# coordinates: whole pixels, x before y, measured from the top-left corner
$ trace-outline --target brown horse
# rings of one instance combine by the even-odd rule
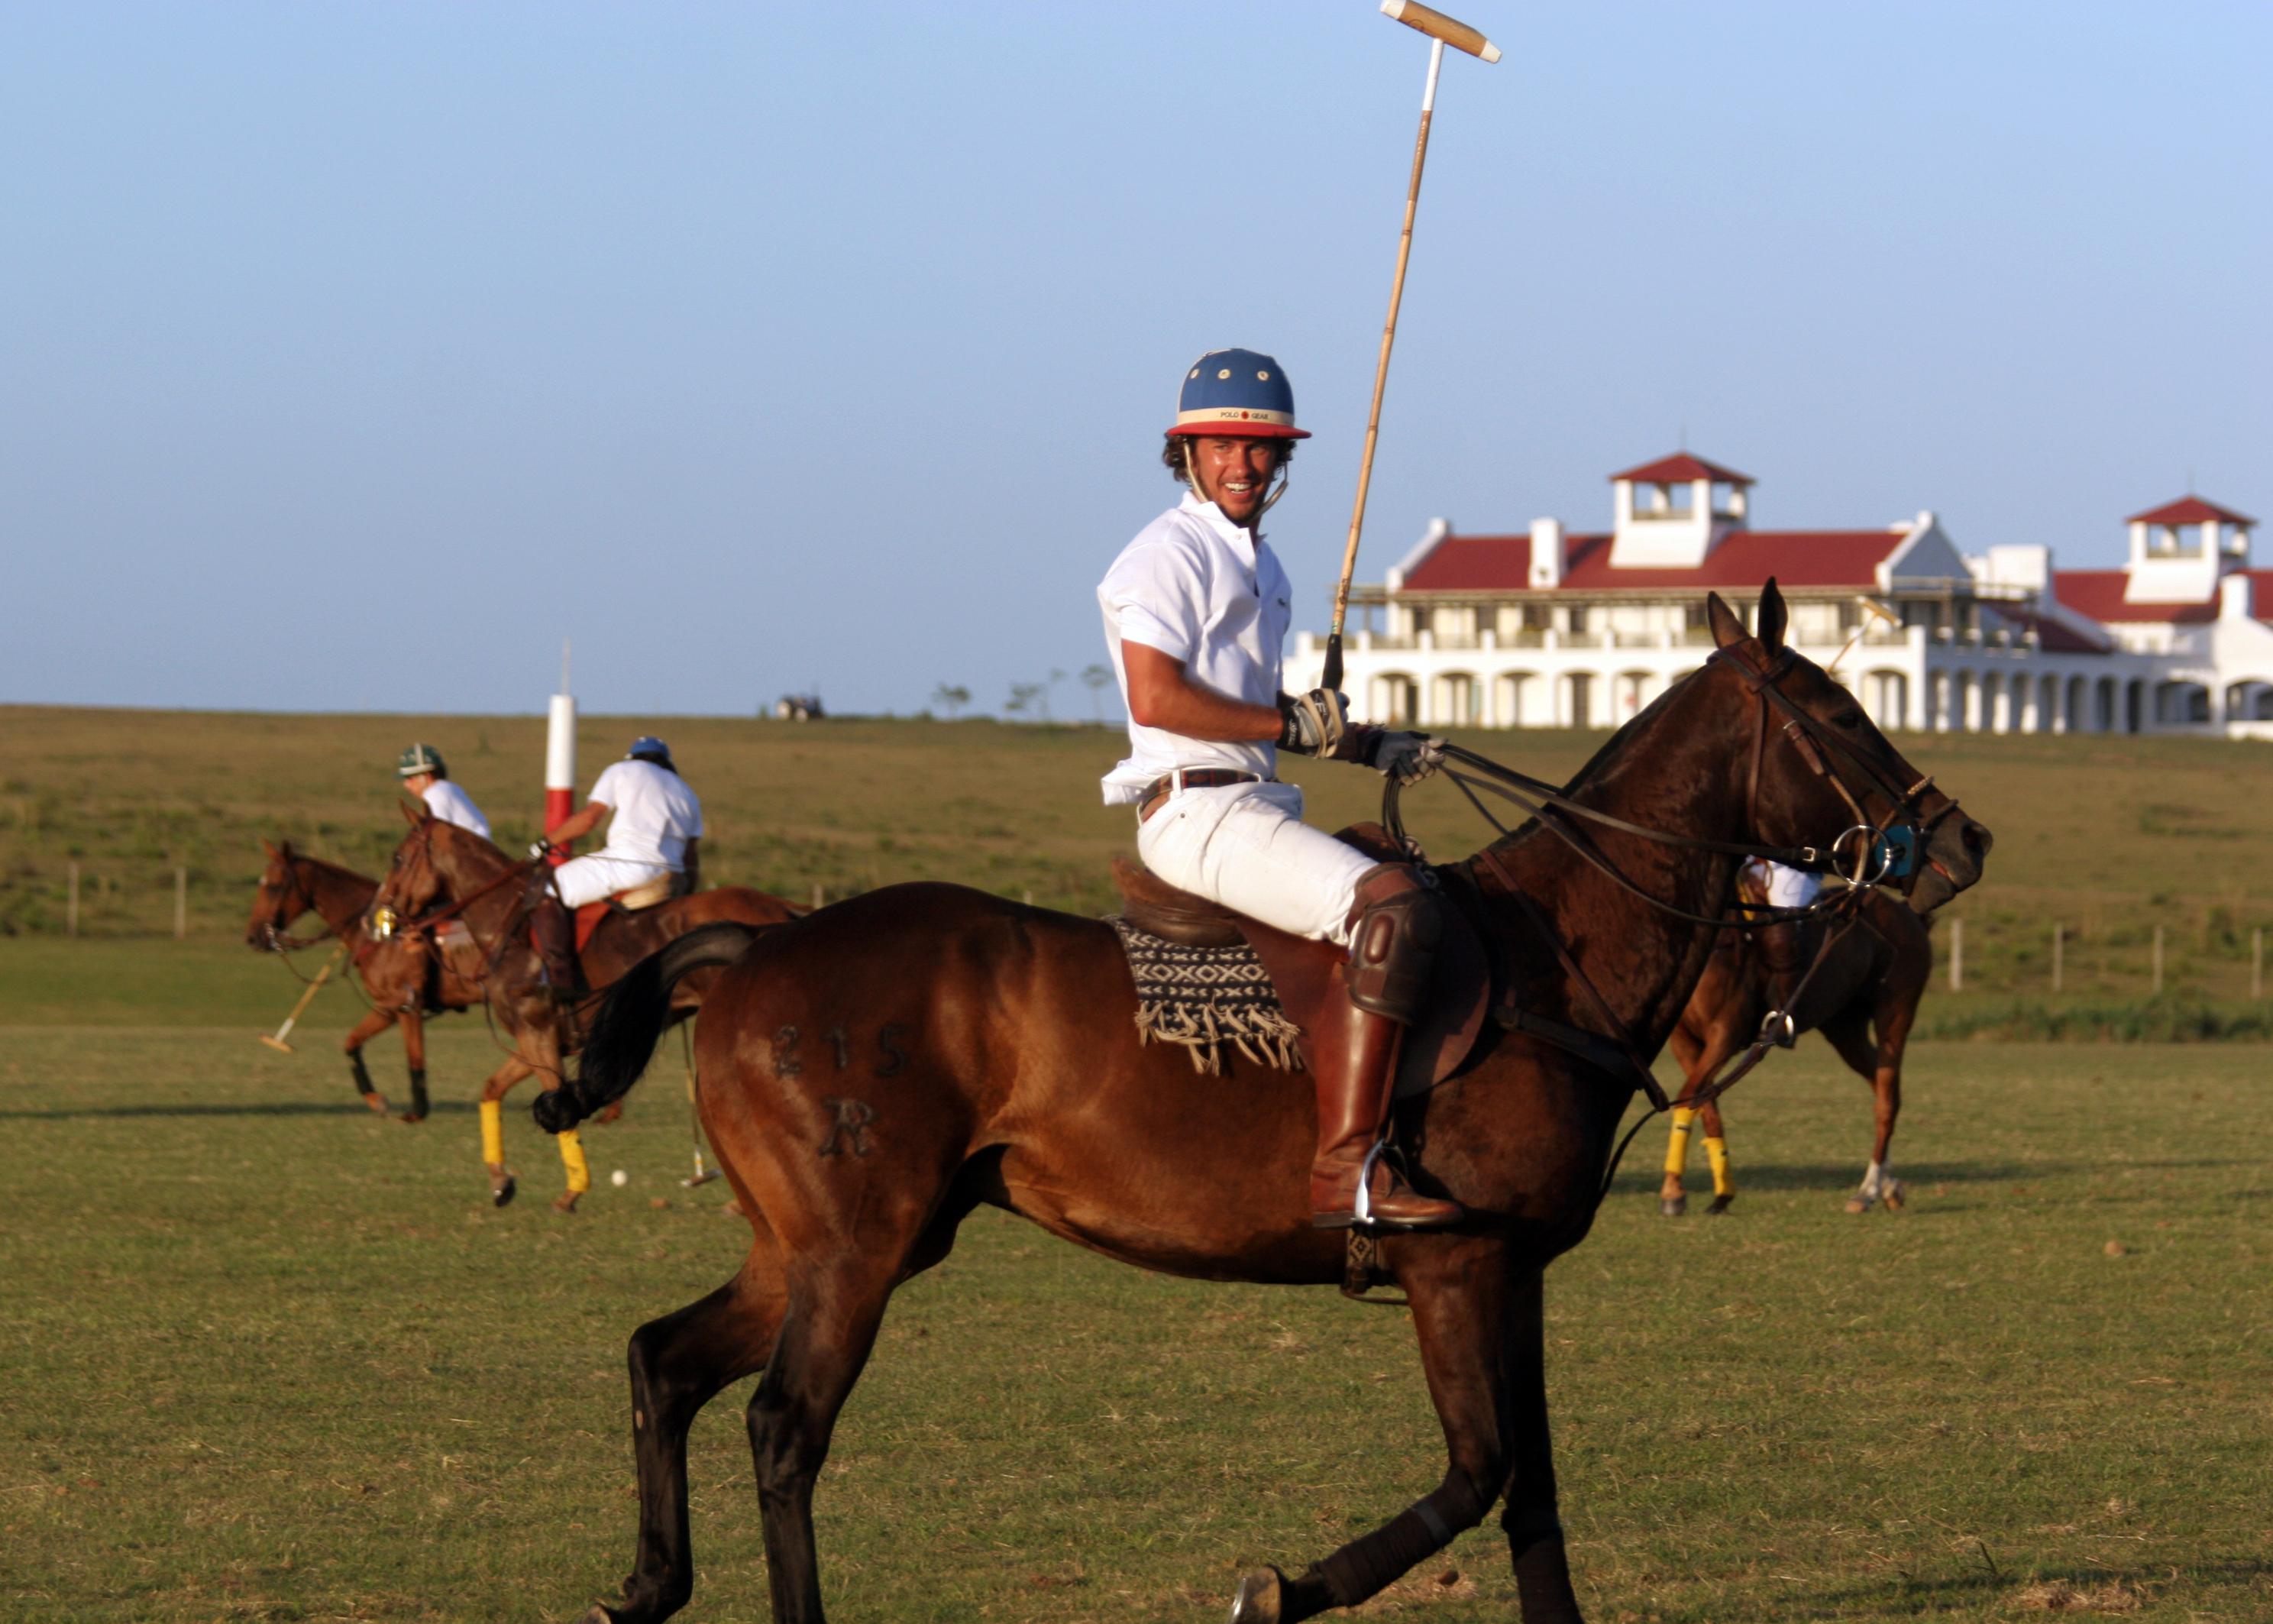
[[[1797,1032],[1820,1030],[1844,1062],[1874,1089],[1876,1139],[1862,1184],[1847,1203],[1847,1212],[1861,1214],[1882,1199],[1891,1211],[1903,1205],[1904,1186],[1887,1171],[1888,1150],[1901,1108],[1902,1057],[1933,965],[1927,920],[1875,891],[1861,898],[1859,921],[1849,929],[1817,922],[1806,927],[1801,964],[1813,966],[1791,1013]],[[1752,1041],[1774,1000],[1770,970],[1749,936],[1732,933],[1715,950],[1670,1039],[1685,1079],[1673,1116],[1661,1197],[1661,1213],[1676,1217],[1686,1210],[1683,1177],[1692,1121],[1701,1115],[1714,1192],[1708,1213],[1725,1214],[1736,1196],[1718,1099],[1709,1095],[1696,1112],[1685,1103],[1710,1086],[1722,1067]],[[1757,906],[1767,900],[1748,875],[1739,879],[1740,894]]]
[[[478,981],[496,1022],[514,1041],[510,1055],[486,1080],[480,1101],[484,1156],[494,1205],[502,1207],[514,1199],[518,1181],[506,1164],[502,1152],[501,1100],[519,1080],[536,1073],[548,1091],[560,1085],[564,1056],[577,1050],[599,995],[634,965],[692,929],[723,921],[756,928],[779,924],[808,910],[749,887],[719,887],[634,912],[612,909],[598,923],[580,955],[588,992],[574,1007],[561,1011],[542,980],[541,961],[522,929],[527,863],[516,863],[489,840],[424,812],[405,810],[412,829],[396,851],[372,904],[374,919],[388,909],[391,939],[431,936],[420,916],[446,909],[471,935],[478,961]],[[572,1212],[590,1182],[580,1139],[572,1127],[556,1137],[565,1171],[565,1188],[553,1205],[561,1213]],[[683,1016],[700,1003],[701,987],[689,987],[677,1006]]]
[[[416,1124],[429,1115],[423,1017],[431,1011],[462,1011],[481,1003],[478,959],[470,939],[461,931],[440,946],[425,938],[374,939],[363,931],[364,917],[379,883],[345,868],[263,839],[266,860],[247,926],[245,941],[257,951],[285,952],[294,946],[288,931],[305,913],[316,912],[330,934],[349,948],[353,972],[363,984],[369,1009],[342,1042],[356,1092],[371,1109],[384,1116],[390,1106],[372,1082],[362,1050],[368,1041],[394,1025],[401,1026],[412,1102],[399,1120]]]
[[[727,1383],[762,1371],[747,1412],[776,1624],[821,1620],[811,1500],[834,1427],[896,1287],[948,1256],[959,1222],[980,1202],[1011,1209],[1060,1237],[1136,1266],[1204,1279],[1330,1286],[1343,1277],[1345,1236],[1311,1227],[1305,1195],[1317,1123],[1309,1078],[1249,1064],[1231,1079],[1198,1074],[1181,1052],[1139,1044],[1124,953],[1109,926],[931,883],[871,891],[760,937],[724,928],[692,936],[627,974],[596,1021],[578,1081],[536,1101],[540,1124],[562,1128],[629,1088],[653,1049],[676,977],[723,963],[697,1035],[703,1121],[754,1234],[740,1271],[709,1297],[640,1327],[628,1346],[641,1515],[637,1556],[618,1605],[592,1608],[588,1622],[664,1620],[692,1595],[685,1444],[692,1417]],[[1635,1078],[1496,1026],[1463,1072],[1399,1109],[1399,1132],[1418,1187],[1459,1199],[1472,1216],[1459,1230],[1381,1238],[1380,1263],[1407,1291],[1451,1464],[1434,1492],[1297,1577],[1263,1568],[1242,1581],[1234,1620],[1290,1620],[1359,1603],[1482,1518],[1498,1499],[1527,1624],[1579,1620],[1558,1520],[1543,1375],[1542,1270],[1588,1231]],[[1782,644],[1786,610],[1772,583],[1759,599],[1756,640],[1716,597],[1709,605],[1719,650],[1612,739],[1569,788],[1573,801],[1682,841],[1824,846],[1854,820],[1837,791],[1850,790],[1879,820],[1916,819],[1924,859],[1907,882],[1911,906],[1931,909],[1979,877],[1990,836],[1906,763],[1843,689]],[[1527,1011],[1601,1033],[1608,1023],[1508,885],[1521,889],[1644,1056],[1661,1048],[1701,973],[1731,893],[1737,855],[1589,824],[1584,856],[1537,821],[1441,874],[1474,905]]]

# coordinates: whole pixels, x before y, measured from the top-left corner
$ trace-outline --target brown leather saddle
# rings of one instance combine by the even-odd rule
[[[1287,1016],[1302,1029],[1305,1064],[1314,1068],[1313,1034],[1339,1036],[1354,1014],[1345,987],[1346,951],[1330,943],[1294,936],[1167,883],[1136,861],[1115,856],[1111,868],[1128,920],[1146,932],[1182,944],[1204,948],[1251,947],[1269,974]],[[1456,1073],[1478,1045],[1491,1001],[1491,968],[1484,946],[1459,907],[1444,909],[1446,927],[1426,1011],[1401,1048],[1395,1093],[1399,1098],[1428,1090]],[[1381,826],[1365,823],[1338,832],[1338,838],[1382,862],[1405,860]]]
[[[581,955],[602,922],[612,914],[640,913],[671,900],[679,894],[684,876],[673,872],[578,907],[575,916],[575,944]]]

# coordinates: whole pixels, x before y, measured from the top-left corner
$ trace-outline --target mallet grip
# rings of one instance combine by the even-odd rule
[[[1381,0],[1381,13],[1489,64],[1497,63],[1503,53],[1479,31],[1416,0]]]

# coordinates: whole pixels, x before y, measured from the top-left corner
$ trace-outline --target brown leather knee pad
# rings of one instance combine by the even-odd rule
[[[1443,897],[1409,864],[1384,864],[1370,870],[1358,881],[1352,910],[1354,920],[1348,974],[1351,1002],[1363,1011],[1410,1025],[1424,1010],[1445,927]]]

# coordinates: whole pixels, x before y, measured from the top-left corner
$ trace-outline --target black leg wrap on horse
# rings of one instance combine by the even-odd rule
[[[423,1117],[429,1114],[430,1103],[425,1071],[422,1068],[411,1068],[409,1073],[411,1094],[411,1111],[416,1116]]]
[[[371,1079],[362,1051],[358,1049],[349,1054],[354,1087],[360,1095],[367,1097],[376,1094],[377,1091]]]
[[[1480,1523],[1490,1500],[1464,1476],[1456,1473],[1438,1489],[1407,1508],[1385,1526],[1354,1541],[1314,1566],[1310,1572],[1324,1582],[1337,1607],[1353,1607],[1372,1597],[1422,1560],[1451,1544],[1456,1535]]]
[[[1522,1616],[1527,1624],[1536,1620],[1541,1624],[1578,1624],[1581,1618],[1572,1586],[1562,1525],[1550,1510],[1504,1518]]]

